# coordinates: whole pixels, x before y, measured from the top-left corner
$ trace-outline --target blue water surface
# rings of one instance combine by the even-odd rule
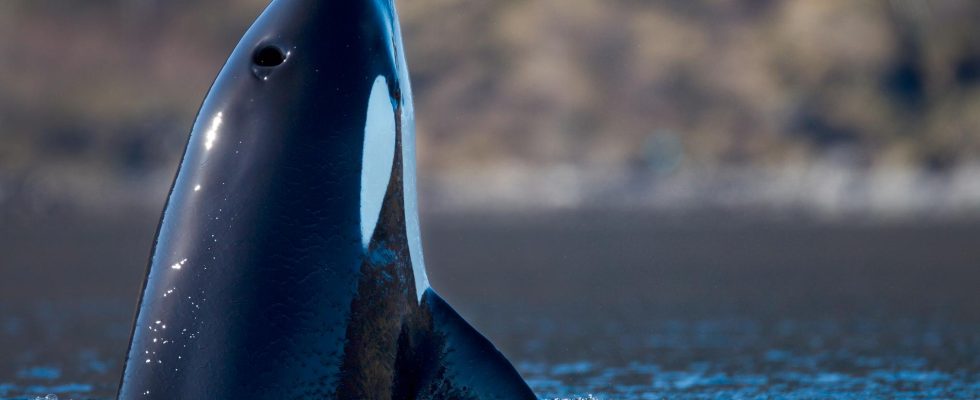
[[[491,329],[515,364],[542,399],[858,399],[879,398],[902,399],[980,399],[980,328],[975,325],[913,320],[770,320],[726,317],[701,319],[635,322],[628,325],[579,324],[574,320],[529,320]],[[42,306],[28,314],[6,313],[0,322],[4,356],[4,374],[0,380],[0,399],[33,399],[51,394],[61,399],[109,399],[113,397],[128,329],[125,324],[108,323],[126,308],[94,304],[61,307],[71,313],[53,314],[57,307]]]

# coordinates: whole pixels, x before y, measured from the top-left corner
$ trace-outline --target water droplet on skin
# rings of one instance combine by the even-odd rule
[[[258,78],[263,81],[267,81],[269,77],[273,72],[273,68],[267,67],[262,67],[253,65],[252,70],[253,74]]]

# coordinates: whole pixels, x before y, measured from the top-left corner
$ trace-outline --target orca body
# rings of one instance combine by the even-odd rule
[[[411,92],[393,0],[274,0],[246,33],[217,78],[200,110],[162,217],[141,296],[118,399],[535,399],[534,394],[503,355],[453,311],[428,285],[421,251],[415,193],[414,140]]]

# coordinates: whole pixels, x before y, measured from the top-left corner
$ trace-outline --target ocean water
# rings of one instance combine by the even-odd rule
[[[868,226],[774,222],[660,220],[650,217],[606,215],[492,220],[474,216],[434,219],[426,228],[426,251],[434,287],[505,352],[542,399],[980,399],[980,285],[980,228],[967,224],[899,224]],[[150,235],[140,224],[68,230],[38,225],[14,231],[0,229],[0,377],[0,399],[110,399],[115,393]]]
[[[539,320],[516,324],[524,329],[491,330],[508,338],[508,353],[535,391],[544,399],[700,399],[805,399],[824,398],[847,399],[889,398],[896,399],[974,399],[980,397],[980,325],[957,325],[937,321],[809,320],[786,319],[765,321],[743,318],[652,321],[646,324],[580,325],[576,320]],[[5,316],[0,322],[0,337],[4,346],[3,376],[0,380],[0,399],[33,399],[51,394],[61,399],[112,399],[129,327],[113,321],[126,321],[129,312],[109,304],[43,306],[24,316],[4,310]]]

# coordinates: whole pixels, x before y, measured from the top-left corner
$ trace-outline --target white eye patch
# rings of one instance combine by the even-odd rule
[[[395,151],[396,131],[394,110],[390,98],[387,81],[384,76],[378,76],[373,84],[368,103],[364,138],[361,182],[360,207],[362,244],[365,249],[369,244],[377,225],[392,171]]]

